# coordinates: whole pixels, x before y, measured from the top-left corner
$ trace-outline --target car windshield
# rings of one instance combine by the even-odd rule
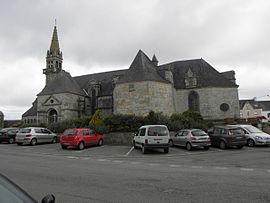
[[[76,135],[77,130],[75,129],[68,129],[64,131],[63,135],[66,136],[72,136]]]
[[[20,129],[19,133],[30,133],[31,131],[31,129],[25,128],[24,129]]]
[[[154,127],[149,127],[148,130],[148,136],[167,136],[168,134],[167,128],[165,127],[160,126],[156,126]]]
[[[193,136],[206,136],[207,135],[204,131],[200,130],[195,130],[191,132]]]
[[[261,133],[263,132],[259,129],[253,126],[248,126],[244,127],[248,132],[253,133]]]
[[[3,132],[7,132],[9,130],[7,129],[2,129],[1,131],[0,129],[0,133]]]

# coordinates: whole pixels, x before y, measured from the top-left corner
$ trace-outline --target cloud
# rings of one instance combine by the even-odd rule
[[[270,73],[269,69],[270,26],[268,22],[270,15],[270,2],[266,0],[255,1],[251,0],[219,0],[215,1],[209,0],[170,0],[166,1],[156,0],[132,0],[128,1],[122,0],[80,0],[76,1],[68,0],[60,0],[56,1],[50,0],[29,0],[23,1],[16,0],[1,2],[0,15],[1,30],[0,35],[0,80],[0,92],[6,96],[0,99],[0,110],[6,106],[23,107],[30,106],[36,95],[43,87],[45,83],[45,78],[41,71],[45,66],[46,51],[49,47],[55,19],[57,19],[58,36],[64,57],[64,69],[68,71],[73,75],[80,75],[119,69],[128,68],[140,48],[151,57],[155,54],[161,64],[173,61],[185,59],[203,58],[215,67],[218,71],[235,70],[239,87],[240,98],[248,96],[252,97],[266,92],[269,84],[266,76]],[[257,81],[256,85],[251,85],[255,75]],[[11,83],[10,78],[15,79],[16,83]],[[25,80],[26,75],[31,81]]]

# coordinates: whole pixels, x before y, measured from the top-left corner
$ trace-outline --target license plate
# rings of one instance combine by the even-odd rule
[[[70,145],[71,144],[67,142],[63,143],[66,145]]]

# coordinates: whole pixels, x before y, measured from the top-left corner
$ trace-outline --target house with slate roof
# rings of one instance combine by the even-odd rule
[[[262,118],[266,121],[270,121],[270,101],[258,101],[254,99],[250,99],[248,100],[241,100],[239,101],[240,109],[240,117],[245,119],[252,118]]]
[[[27,123],[32,124],[45,124],[58,122],[67,119],[93,115],[96,110],[101,110],[103,115],[120,114],[148,115],[149,111],[161,112],[166,115],[171,115],[172,113],[183,112],[187,110],[192,110],[200,112],[205,119],[214,120],[218,120],[230,117],[239,117],[238,85],[236,84],[234,71],[223,72],[219,72],[203,59],[198,59],[172,62],[167,64],[159,65],[155,54],[151,59],[140,49],[128,69],[120,70],[72,77],[69,73],[62,69],[63,57],[59,45],[56,25],[54,29],[50,48],[47,52],[46,63],[46,68],[42,70],[46,77],[46,84],[42,91],[37,94],[37,97],[33,103],[31,108],[22,115],[23,120]]]

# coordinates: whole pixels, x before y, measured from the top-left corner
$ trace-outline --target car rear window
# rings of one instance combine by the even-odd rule
[[[68,129],[64,131],[63,135],[66,136],[72,136],[76,135],[77,131],[76,129]]]
[[[31,131],[31,129],[29,129],[23,128],[25,129],[21,129],[20,128],[19,133],[30,133]]]
[[[166,136],[168,135],[168,131],[167,128],[160,126],[156,126],[154,127],[149,127],[148,130],[148,136]]]
[[[191,132],[193,136],[206,136],[207,135],[204,131],[200,130],[195,130]]]

